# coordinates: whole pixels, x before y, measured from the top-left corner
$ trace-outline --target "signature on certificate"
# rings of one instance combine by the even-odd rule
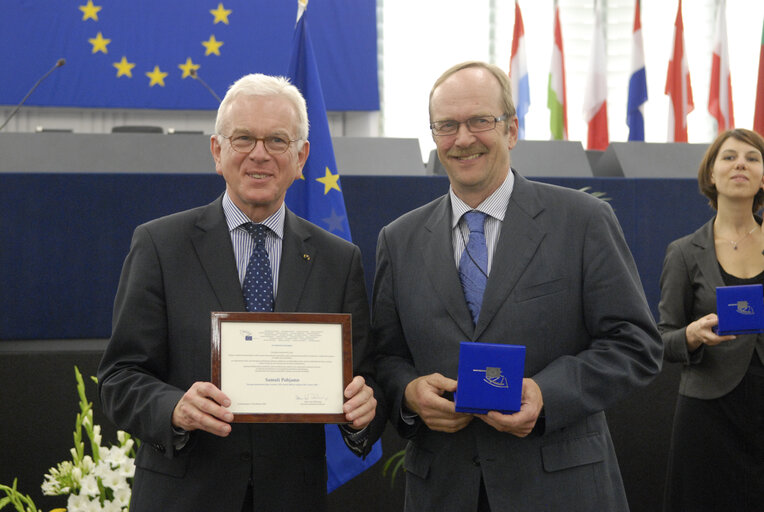
[[[321,405],[326,403],[329,397],[325,394],[313,392],[308,392],[306,393],[299,393],[295,395],[295,399],[303,404],[314,404]]]

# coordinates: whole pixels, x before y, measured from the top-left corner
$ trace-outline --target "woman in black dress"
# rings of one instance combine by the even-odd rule
[[[681,380],[673,425],[664,510],[688,512],[705,511],[764,511],[764,342],[764,334],[717,336],[716,287],[745,284],[764,284],[764,232],[756,212],[764,205],[764,139],[755,132],[736,128],[723,133],[710,145],[701,163],[698,175],[700,189],[718,213],[694,233],[674,241],[668,246],[661,278],[660,327],[665,346],[664,360],[682,363]]]

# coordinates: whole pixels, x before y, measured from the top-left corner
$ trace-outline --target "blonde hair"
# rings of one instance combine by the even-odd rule
[[[430,119],[432,122],[432,98],[435,90],[452,75],[462,70],[470,68],[477,68],[486,70],[494,76],[500,84],[501,94],[500,100],[505,114],[511,119],[517,114],[512,99],[511,84],[507,73],[497,66],[480,61],[467,61],[455,65],[444,72],[435,82],[430,92],[429,99],[429,105]]]

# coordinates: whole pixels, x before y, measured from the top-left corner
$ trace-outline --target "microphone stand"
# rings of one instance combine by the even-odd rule
[[[55,65],[50,69],[39,79],[37,81],[11,113],[6,119],[4,123],[0,127],[0,131],[6,126],[13,117],[17,114],[21,107],[43,80],[49,76],[55,69],[62,66],[67,62],[62,58],[57,61]]]
[[[216,100],[217,100],[219,104],[222,100],[207,83],[202,80],[195,69],[191,69],[190,72],[191,77],[205,87]]]

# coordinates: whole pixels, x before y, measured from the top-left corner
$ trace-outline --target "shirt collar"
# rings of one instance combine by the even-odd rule
[[[245,224],[252,222],[235,204],[226,190],[222,202],[224,213],[229,231],[230,232]],[[280,208],[273,214],[260,223],[272,230],[278,237],[283,239],[285,216],[285,205],[282,201]]]
[[[453,187],[449,187],[449,193],[451,202],[452,216],[451,223],[453,229],[457,225],[464,213],[474,210],[480,211],[498,220],[503,221],[513,189],[515,179],[512,169],[510,169],[505,179],[499,187],[488,197],[475,208],[470,207],[455,194]]]

